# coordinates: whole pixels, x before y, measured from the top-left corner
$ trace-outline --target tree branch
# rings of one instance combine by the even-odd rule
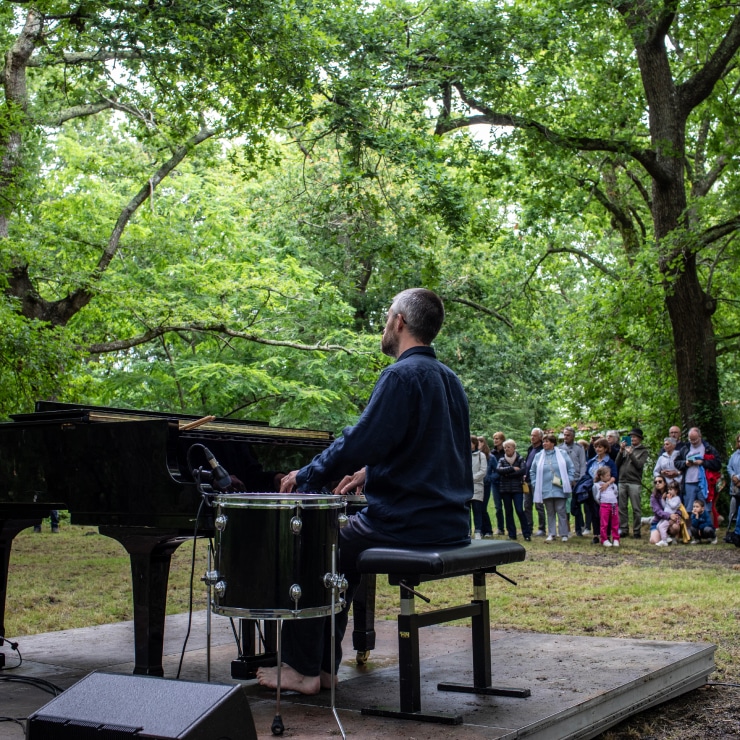
[[[549,247],[543,257],[546,257],[551,254],[560,253],[569,253],[574,254],[584,259],[589,262],[603,273],[615,280],[621,280],[619,273],[605,265],[604,263],[591,256],[583,250],[571,247]]]
[[[514,328],[513,322],[495,310],[486,307],[482,305],[466,299],[446,295],[442,296],[443,301],[456,302],[470,307],[487,314],[493,316],[505,324],[512,329]]]
[[[720,224],[711,227],[705,230],[699,237],[699,248],[704,247],[709,245],[725,236],[732,234],[740,228],[740,214],[732,219]]]
[[[58,127],[67,121],[78,118],[94,115],[106,109],[111,109],[115,107],[111,101],[99,101],[101,102],[83,105],[73,106],[59,112],[52,117],[46,117],[39,121],[42,125]]]
[[[275,340],[266,338],[259,335],[233,330],[222,324],[209,325],[196,322],[192,324],[174,325],[165,325],[150,329],[136,337],[108,342],[93,344],[85,348],[90,354],[102,354],[126,350],[152,341],[168,333],[197,332],[222,335],[271,346],[279,346],[303,351],[342,352],[351,355],[362,353],[340,345],[316,343],[312,345],[283,340]]]
[[[470,108],[480,111],[480,115],[473,115],[454,118],[439,118],[434,133],[440,135],[457,129],[479,124],[516,128],[533,131],[543,139],[562,148],[584,151],[605,151],[628,155],[640,163],[653,178],[661,182],[666,180],[667,174],[659,164],[655,153],[651,150],[637,148],[631,142],[561,134],[536,121],[519,116],[494,111],[487,106],[466,93],[461,83],[454,83],[464,103]]]
[[[42,306],[34,305],[35,310],[44,312],[45,319],[56,326],[65,325],[72,317],[89,303],[93,296],[91,286],[102,277],[119,249],[121,236],[134,213],[149,198],[156,188],[182,161],[194,147],[216,134],[215,130],[204,127],[181,146],[176,149],[170,159],[163,163],[124,208],[118,217],[106,247],[84,286],[74,291],[58,301],[46,303]]]
[[[677,87],[677,94],[680,108],[684,118],[711,94],[715,84],[720,78],[740,46],[740,12],[734,18],[725,35],[710,58],[693,76]]]
[[[94,63],[101,63],[109,61],[126,60],[134,60],[143,59],[145,56],[142,52],[134,50],[100,50],[95,52],[66,53],[59,55],[54,55],[48,54],[35,56],[30,59],[27,66],[36,68],[45,67],[56,65],[75,66]]]

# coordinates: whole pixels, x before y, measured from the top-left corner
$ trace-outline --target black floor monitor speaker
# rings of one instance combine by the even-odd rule
[[[256,740],[257,736],[248,701],[242,686],[172,680],[143,676],[91,673],[30,716],[27,725],[26,740],[122,740],[130,738],[150,738],[158,740]]]

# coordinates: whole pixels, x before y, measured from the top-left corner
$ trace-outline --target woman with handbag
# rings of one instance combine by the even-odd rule
[[[543,503],[547,514],[548,535],[544,542],[553,542],[556,536],[560,536],[562,542],[568,542],[568,532],[567,503],[572,491],[570,482],[574,476],[574,469],[570,457],[556,448],[557,439],[554,434],[544,434],[542,442],[543,448],[536,456],[530,470],[530,476],[534,490],[534,504]]]

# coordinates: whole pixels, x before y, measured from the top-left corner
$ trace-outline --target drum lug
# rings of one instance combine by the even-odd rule
[[[211,571],[207,571],[204,575],[201,580],[208,586],[214,586],[218,582],[220,578],[220,573],[216,570]]]
[[[338,527],[341,529],[345,527],[346,527],[349,522],[349,518],[346,514],[342,513],[341,512],[338,516]]]
[[[336,589],[338,593],[342,593],[348,589],[348,583],[343,574],[336,574],[328,572],[324,576],[324,586],[328,589]]]
[[[215,594],[220,598],[224,596],[226,589],[226,581],[220,580],[215,584],[214,589]]]
[[[214,521],[214,526],[217,531],[224,531],[226,527],[228,521],[228,517],[224,514],[219,514]]]
[[[299,584],[293,584],[289,590],[289,594],[290,598],[295,604],[297,609],[298,601],[299,601],[302,595],[302,590]]]
[[[294,535],[300,535],[302,528],[302,519],[298,516],[293,516],[290,521],[290,525],[291,531]]]

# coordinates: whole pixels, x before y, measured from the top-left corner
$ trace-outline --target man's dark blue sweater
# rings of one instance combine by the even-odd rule
[[[468,541],[470,532],[468,504],[473,492],[468,405],[466,394],[457,376],[436,358],[434,350],[427,346],[415,346],[406,351],[381,374],[366,408],[355,426],[345,428],[342,436],[298,473],[296,482],[300,491],[315,490],[367,466],[365,493],[368,505],[359,515],[370,528],[408,544],[461,544]]]

